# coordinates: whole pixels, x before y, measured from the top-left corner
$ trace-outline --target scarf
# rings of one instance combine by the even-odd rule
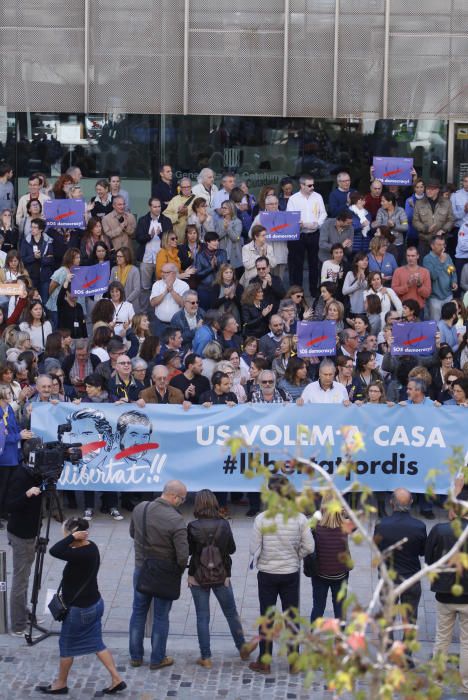
[[[123,267],[118,265],[116,269],[116,271],[115,275],[117,280],[121,283],[124,288],[131,268],[131,265],[126,265]]]
[[[359,218],[361,225],[361,232],[363,237],[366,238],[370,228],[370,224],[366,216],[368,210],[364,209],[360,209],[355,205],[353,205],[348,208]]]
[[[204,251],[207,257],[210,261],[215,257],[218,251],[216,250],[210,251],[206,245],[205,246]]]
[[[70,379],[79,379],[82,383],[83,379],[93,372],[93,369],[91,361],[89,357],[87,359],[83,364],[80,364],[75,357],[75,359],[69,373]]]

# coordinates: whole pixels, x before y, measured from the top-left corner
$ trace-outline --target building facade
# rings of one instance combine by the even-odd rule
[[[10,160],[20,181],[36,169],[55,177],[65,163],[79,163],[88,182],[115,168],[134,182],[135,190],[148,189],[161,161],[169,160],[177,173],[193,174],[207,164],[218,172],[230,168],[250,180],[253,188],[309,169],[327,190],[338,168],[348,165],[356,185],[367,181],[371,155],[409,155],[422,176],[434,175],[457,182],[468,167],[468,6],[467,0],[412,0],[273,0],[266,4],[260,0],[208,3],[201,0],[138,0],[124,3],[118,0],[49,0],[46,7],[28,0],[14,0],[1,6],[0,131],[0,157]]]

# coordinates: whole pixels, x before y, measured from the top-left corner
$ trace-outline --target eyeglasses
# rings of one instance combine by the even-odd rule
[[[273,385],[275,383],[274,380],[263,380],[262,379],[261,384],[268,385]]]
[[[190,301],[188,299],[187,303],[191,305],[198,305],[199,303],[199,301],[198,300]]]
[[[177,241],[177,237],[171,237],[167,240],[172,241]]]
[[[304,294],[300,293],[296,293],[292,295],[292,296],[300,298],[303,298],[304,296]]]
[[[121,361],[116,363],[118,366],[131,365],[131,361]]]
[[[314,187],[314,184],[310,184],[304,183],[303,186],[310,189]]]

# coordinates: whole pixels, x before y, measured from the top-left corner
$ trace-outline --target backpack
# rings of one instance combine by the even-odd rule
[[[214,543],[223,521],[221,521],[214,533],[209,533],[200,553],[199,562],[196,570],[193,576],[200,585],[206,587],[223,585],[227,575],[222,556],[219,547]]]

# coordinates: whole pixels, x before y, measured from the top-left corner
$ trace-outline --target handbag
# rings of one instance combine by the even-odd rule
[[[153,557],[145,557],[136,584],[136,590],[140,593],[168,600],[176,600],[180,597],[182,572],[177,563],[171,561]],[[150,504],[148,501],[144,507],[143,516],[143,545],[145,548],[148,544],[147,533],[147,509]]]
[[[48,608],[54,620],[61,622],[65,620],[69,610],[73,603],[90,582],[95,574],[96,574],[99,567],[99,559],[91,574],[73,597],[68,606],[65,602],[61,593],[63,582],[63,578],[57,591],[52,598],[48,605]]]
[[[318,575],[318,562],[317,555],[316,551],[315,551],[305,556],[303,562],[303,571],[305,576],[309,578],[313,577]]]

